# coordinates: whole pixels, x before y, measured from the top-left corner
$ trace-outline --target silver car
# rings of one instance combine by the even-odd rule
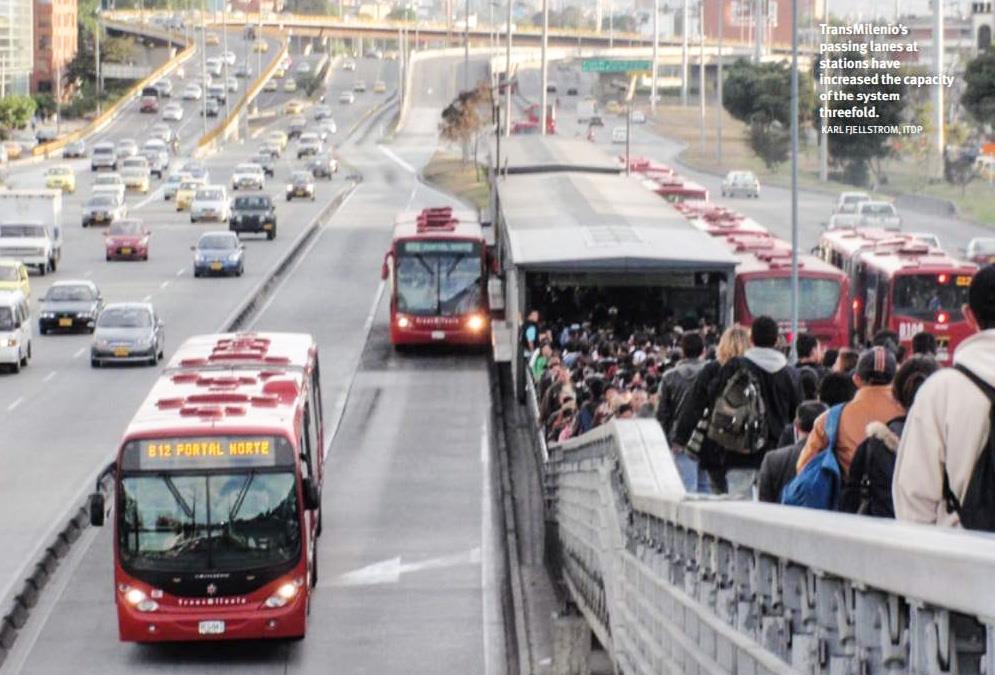
[[[97,193],[92,196],[84,203],[82,217],[82,228],[97,225],[108,225],[125,217],[127,212],[126,208],[113,193]]]
[[[721,193],[723,197],[728,196],[730,197],[740,195],[747,197],[759,198],[759,182],[754,173],[750,171],[729,171],[721,185]]]
[[[164,357],[164,323],[151,303],[114,303],[106,305],[97,318],[91,349],[91,367],[98,368],[108,363],[140,363],[153,366]]]

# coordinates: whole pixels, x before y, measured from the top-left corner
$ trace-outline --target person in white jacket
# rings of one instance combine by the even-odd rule
[[[977,460],[989,437],[991,403],[984,393],[963,373],[953,368],[946,368],[930,376],[920,389],[910,410],[898,450],[892,489],[896,518],[900,520],[953,527],[960,527],[958,515],[949,511],[945,502],[943,488],[944,470],[948,476],[950,488],[959,502],[963,502]],[[969,289],[968,304],[963,309],[966,320],[978,332],[957,346],[953,364],[967,368],[981,379],[995,386],[995,266],[986,266],[976,274]]]

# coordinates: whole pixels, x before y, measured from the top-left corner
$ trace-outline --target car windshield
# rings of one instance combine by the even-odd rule
[[[202,250],[234,250],[236,247],[236,238],[225,234],[220,234],[216,235],[206,235],[199,240],[198,244],[198,248]]]
[[[96,178],[94,182],[95,185],[110,185],[114,186],[119,185],[121,181],[120,176],[116,175],[103,175]]]
[[[0,226],[0,238],[26,238],[24,237],[40,238],[45,237],[45,228],[41,225],[22,225],[6,225]]]
[[[144,474],[125,477],[121,482],[120,551],[123,564],[135,568],[167,572],[216,570],[231,571],[265,567],[289,562],[298,556],[301,544],[295,475],[288,471],[268,472],[248,471],[199,475]]]
[[[88,302],[93,300],[95,296],[93,289],[85,285],[54,285],[48,291],[45,296],[45,300],[50,301],[59,301]]]
[[[56,167],[49,169],[47,173],[50,175],[68,175],[72,173],[72,170],[67,167]]]
[[[865,203],[860,206],[861,214],[878,215],[894,215],[894,207],[889,204]]]
[[[843,204],[857,204],[863,201],[868,201],[868,196],[864,194],[851,194],[843,196]]]
[[[109,232],[112,235],[135,235],[142,234],[142,227],[140,223],[135,221],[121,221],[111,225]]]
[[[102,194],[91,197],[87,202],[87,206],[94,207],[110,207],[114,205],[116,201],[113,197],[105,194]]]
[[[96,146],[93,150],[94,154],[114,154],[114,146]]]
[[[258,173],[261,171],[261,167],[257,165],[253,164],[241,164],[236,167],[236,173]]]
[[[479,243],[466,241],[412,241],[399,243],[397,251],[396,276],[397,309],[402,312],[420,315],[456,316],[479,309],[481,304],[481,251]]]
[[[0,268],[0,281],[19,281],[19,276],[18,269],[12,265],[2,265]]]
[[[235,199],[234,206],[237,209],[265,209],[269,207],[269,201],[266,197],[260,196],[240,196]]]
[[[0,331],[10,331],[14,329],[13,313],[11,308],[7,306],[0,306]]]
[[[971,241],[970,250],[972,255],[980,255],[995,254],[995,238],[988,238],[984,239],[976,239]]]
[[[151,317],[149,312],[145,308],[137,307],[114,307],[106,309],[100,313],[97,325],[101,328],[139,328],[151,326]]]
[[[895,280],[893,295],[894,315],[934,321],[939,313],[946,313],[948,321],[958,321],[962,319],[962,306],[967,303],[971,276],[967,274],[941,273],[900,274]]]
[[[786,277],[758,278],[745,280],[744,286],[747,308],[752,317],[766,315],[778,321],[790,321],[791,278]],[[840,295],[840,282],[833,279],[803,277],[799,278],[799,319],[806,321],[829,319],[834,317],[838,307]]]
[[[222,191],[214,189],[202,189],[197,191],[196,198],[199,201],[215,201],[223,199],[223,195]]]

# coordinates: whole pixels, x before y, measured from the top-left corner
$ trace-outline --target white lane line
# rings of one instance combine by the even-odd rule
[[[184,274],[185,270],[185,268],[182,268],[177,271],[175,276],[178,277],[182,276]]]
[[[42,381],[43,383],[47,383],[51,381],[56,375],[58,371],[52,371],[46,375],[43,379]]]
[[[91,270],[89,270],[84,273],[84,277],[87,278],[88,278],[92,277],[93,273],[93,271]]]
[[[78,351],[74,353],[72,359],[76,359],[82,356],[86,352],[87,348],[85,347],[81,347]]]
[[[143,298],[142,302],[148,302],[152,299],[152,295],[147,295]]]
[[[19,397],[11,403],[7,408],[7,411],[10,412],[14,410],[24,401],[24,397]]]
[[[400,166],[410,173],[414,174],[416,172],[415,168],[387,147],[383,145],[378,145],[379,150]]]
[[[154,200],[157,200],[161,198],[163,191],[163,187],[160,186],[159,188],[153,191],[144,199],[133,206],[131,210],[140,210]]]
[[[163,281],[160,285],[160,289],[165,289],[170,285],[170,281],[168,279],[167,281]]]

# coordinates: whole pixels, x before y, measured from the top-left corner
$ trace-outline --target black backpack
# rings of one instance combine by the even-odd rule
[[[749,366],[741,365],[727,382],[714,403],[708,422],[706,437],[724,450],[737,454],[750,455],[762,450],[766,440],[766,413],[759,383]]]
[[[948,475],[944,466],[943,485],[943,495],[948,511],[958,514],[962,528],[974,530],[995,531],[995,389],[967,368],[959,364],[954,367],[965,375],[982,391],[992,404],[990,415],[991,426],[988,438],[974,467],[963,501],[959,500],[950,487]]]

